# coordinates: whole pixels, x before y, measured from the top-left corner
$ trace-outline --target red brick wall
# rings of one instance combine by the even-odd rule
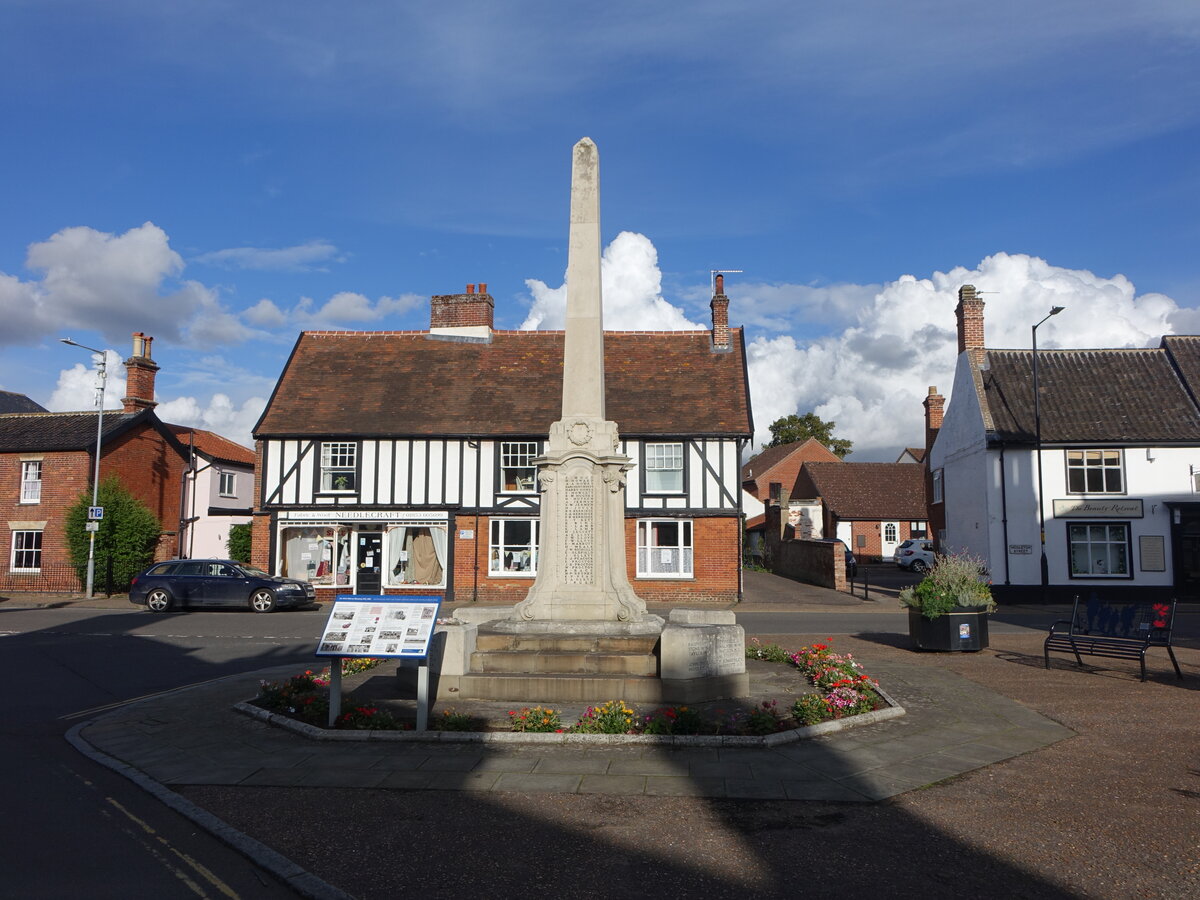
[[[186,461],[151,426],[145,426],[123,436],[106,449],[101,459],[101,481],[115,474],[132,494],[147,506],[160,522],[164,533],[156,555],[158,559],[171,558],[178,550],[177,542],[180,514],[180,489]]]
[[[627,519],[625,525],[627,575],[636,594],[644,600],[673,605],[701,602],[732,602],[737,599],[740,570],[740,528],[738,518],[693,518],[693,579],[640,579],[636,577],[636,524],[634,519]],[[488,575],[488,539],[489,519],[485,516],[459,516],[453,525],[455,564],[454,580],[455,602],[515,603],[524,599],[535,579],[529,578],[497,578]],[[464,530],[474,531],[474,538],[461,539],[458,534]]]
[[[50,583],[53,578],[66,577],[61,571],[70,565],[64,523],[67,509],[91,488],[93,464],[91,455],[83,451],[0,454],[0,568],[0,572],[7,573],[11,563],[12,531],[9,526],[11,521],[46,522],[42,538],[42,575],[19,576],[30,584],[6,583],[6,589],[79,590],[80,586],[73,581],[69,584]],[[115,474],[130,492],[145,504],[158,519],[163,530],[156,552],[156,559],[168,559],[176,553],[180,506],[180,486],[185,462],[154,428],[146,426],[119,439],[104,449],[100,469],[101,481]],[[20,504],[21,455],[42,459],[41,500],[36,504]]]
[[[490,327],[493,323],[494,299],[489,295],[483,292],[452,295],[436,295],[431,297],[431,327],[457,327],[485,325]]]
[[[9,522],[46,522],[42,538],[42,567],[45,579],[71,564],[63,524],[66,511],[91,484],[91,456],[82,452],[23,453],[0,454],[0,553],[0,572],[8,573],[11,563],[12,533]],[[20,504],[21,455],[42,460],[41,500],[36,504]],[[39,583],[43,576],[32,574],[14,576],[5,582],[7,590],[19,590],[23,587],[30,590],[44,589]],[[55,589],[78,590],[80,585],[64,573],[70,582]]]

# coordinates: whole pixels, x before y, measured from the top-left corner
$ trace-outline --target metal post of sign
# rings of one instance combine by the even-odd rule
[[[334,657],[331,662],[330,671],[329,698],[329,710],[328,727],[333,728],[340,713],[342,694],[342,657]]]
[[[418,670],[417,700],[416,719],[416,731],[421,732],[428,730],[429,708],[429,670],[426,660],[422,658]]]

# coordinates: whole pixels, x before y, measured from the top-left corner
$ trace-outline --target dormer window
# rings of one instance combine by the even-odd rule
[[[357,490],[357,444],[350,442],[326,442],[321,445],[321,476],[320,491],[325,492],[353,492]]]

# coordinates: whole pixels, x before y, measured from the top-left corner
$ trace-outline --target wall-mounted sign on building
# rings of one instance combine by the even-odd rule
[[[1103,498],[1101,499],[1053,499],[1053,514],[1055,518],[1085,518],[1106,517],[1143,518],[1143,503],[1142,499]]]

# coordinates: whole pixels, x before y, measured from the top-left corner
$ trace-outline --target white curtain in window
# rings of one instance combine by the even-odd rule
[[[394,526],[387,529],[387,570],[389,583],[401,583],[405,578],[404,564],[407,558],[405,551],[405,540],[407,528],[403,526]]]
[[[431,527],[430,532],[434,546],[436,557],[444,573],[446,569],[447,555],[447,529],[443,527]]]

